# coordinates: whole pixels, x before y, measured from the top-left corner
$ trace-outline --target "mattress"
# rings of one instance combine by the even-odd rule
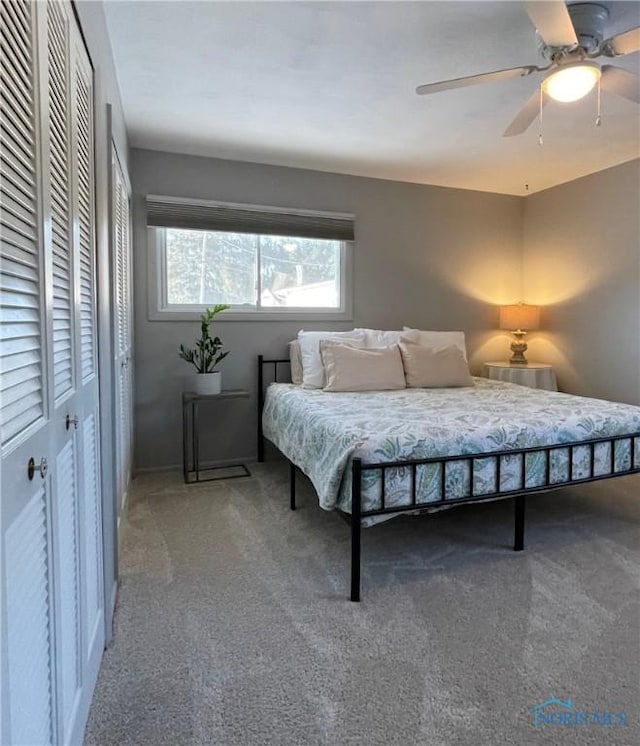
[[[263,434],[311,479],[322,509],[351,511],[351,460],[355,457],[374,463],[504,451],[570,443],[640,433],[640,407],[561,393],[543,391],[503,382],[474,377],[474,386],[455,389],[405,389],[400,391],[335,393],[307,389],[291,384],[272,383],[267,390],[263,415]],[[475,500],[483,494],[522,489],[522,455],[502,456],[498,476],[495,458],[477,459],[471,476],[468,463],[451,461],[445,470],[445,500],[462,500],[470,494],[472,478]],[[612,458],[610,442],[597,444],[594,449],[594,476],[606,476],[613,473],[631,468],[633,449],[636,464],[640,464],[640,436],[616,441]],[[551,451],[549,481],[558,483],[590,477],[590,449],[587,445],[574,448],[572,473],[568,447]],[[417,505],[424,509],[443,500],[441,465],[430,464],[416,467]],[[402,467],[385,471],[385,507],[410,505],[410,468]],[[362,472],[362,511],[381,508],[380,470]],[[525,486],[529,488],[546,485],[545,455],[531,452],[525,456]],[[376,522],[380,516],[363,520],[364,526]]]

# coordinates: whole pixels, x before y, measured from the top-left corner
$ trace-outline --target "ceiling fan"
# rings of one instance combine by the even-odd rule
[[[526,77],[534,73],[547,73],[541,84],[541,89],[533,94],[502,135],[506,137],[523,134],[550,98],[562,102],[576,101],[586,95],[599,83],[602,90],[610,91],[640,104],[640,76],[616,66],[594,62],[600,57],[613,58],[640,51],[640,26],[604,40],[604,27],[609,15],[606,5],[595,3],[578,3],[567,6],[563,0],[531,0],[524,3],[528,15],[536,29],[541,53],[547,64],[543,66],[529,65],[417,86],[416,93],[423,95],[516,77]]]

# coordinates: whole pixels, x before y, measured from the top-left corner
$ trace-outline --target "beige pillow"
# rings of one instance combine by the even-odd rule
[[[408,340],[432,348],[438,348],[451,345],[459,347],[463,353],[465,360],[467,359],[465,337],[465,333],[461,331],[428,331],[415,329],[405,326],[403,335],[400,341]]]
[[[292,383],[296,385],[302,385],[303,381],[303,375],[302,360],[300,343],[297,339],[289,342],[289,353],[291,377]]]
[[[298,334],[298,339],[300,343],[303,372],[303,388],[323,388],[325,384],[325,377],[324,368],[320,353],[319,344],[321,339],[331,339],[335,341],[343,341],[353,346],[365,347],[364,332],[348,331],[344,332],[322,331],[314,331],[306,332],[302,329]]]
[[[398,345],[375,348],[358,348],[332,341],[320,341],[320,349],[325,371],[326,380],[325,391],[376,391],[401,389],[405,388],[404,370]]]
[[[469,372],[468,364],[462,351],[457,345],[452,345],[436,348],[408,341],[401,341],[399,346],[403,363],[407,387],[416,388],[460,387],[473,385],[473,380]]]

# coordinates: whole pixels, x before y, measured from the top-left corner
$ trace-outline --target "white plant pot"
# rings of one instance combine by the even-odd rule
[[[220,370],[215,372],[202,374],[195,374],[193,377],[193,391],[198,394],[204,395],[219,394],[221,391],[221,374]]]

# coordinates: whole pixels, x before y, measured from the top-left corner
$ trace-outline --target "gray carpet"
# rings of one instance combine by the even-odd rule
[[[525,553],[511,552],[512,506],[506,501],[459,508],[428,517],[397,519],[363,532],[363,602],[355,605],[347,600],[349,531],[338,515],[321,511],[308,482],[299,487],[299,511],[288,511],[287,466],[278,462],[252,465],[253,477],[185,487],[179,474],[146,475],[135,480],[124,536],[114,642],[105,654],[86,733],[86,744],[216,744],[220,746],[412,745],[640,744],[640,635],[639,612],[640,560],[640,477],[628,477],[530,498]],[[627,724],[532,725],[532,707],[555,696],[579,711],[625,713]]]

